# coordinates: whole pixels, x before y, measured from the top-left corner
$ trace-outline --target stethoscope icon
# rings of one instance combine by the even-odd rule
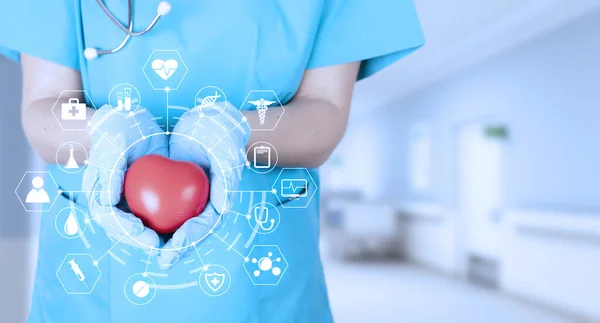
[[[266,232],[273,230],[277,221],[275,219],[271,218],[269,220],[269,209],[264,206],[256,206],[254,209],[254,218],[260,229]]]

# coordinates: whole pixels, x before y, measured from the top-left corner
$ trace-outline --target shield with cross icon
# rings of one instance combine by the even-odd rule
[[[213,292],[217,292],[224,284],[225,276],[225,274],[221,274],[214,272],[211,274],[206,273],[204,277],[208,286]]]

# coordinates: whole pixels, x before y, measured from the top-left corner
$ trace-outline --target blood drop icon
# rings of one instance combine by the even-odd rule
[[[78,234],[79,230],[79,226],[75,213],[71,211],[64,225],[64,231],[67,235],[72,236]]]

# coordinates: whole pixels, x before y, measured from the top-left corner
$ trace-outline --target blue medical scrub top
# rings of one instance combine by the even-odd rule
[[[142,37],[134,37],[122,51],[87,62],[82,54],[85,47],[114,48],[125,36],[102,11],[95,0],[24,0],[3,3],[0,9],[0,43],[4,53],[18,60],[18,53],[36,56],[80,71],[83,87],[89,95],[87,103],[99,107],[108,103],[109,92],[117,84],[130,83],[140,91],[142,103],[165,126],[167,105],[193,107],[196,93],[204,86],[217,86],[225,92],[229,101],[240,107],[251,90],[273,90],[283,105],[293,99],[305,70],[362,60],[359,79],[369,76],[405,56],[425,43],[412,0],[368,2],[355,0],[314,0],[292,1],[281,0],[173,1],[172,11],[160,20],[154,29]],[[155,259],[131,247],[110,241],[100,227],[91,223],[80,239],[64,239],[55,228],[55,217],[58,211],[70,205],[67,199],[59,196],[50,212],[43,214],[35,284],[29,322],[320,322],[332,322],[318,246],[319,232],[318,171],[289,170],[288,176],[308,180],[310,194],[316,193],[305,208],[279,208],[282,221],[275,232],[266,235],[256,234],[244,218],[228,213],[219,232],[224,242],[211,235],[197,247],[205,263],[218,264],[228,269],[231,276],[231,286],[223,296],[210,297],[199,288],[200,261],[195,252],[164,273],[155,265]],[[154,50],[176,50],[187,67],[187,73],[176,90],[167,93],[153,88],[142,71]],[[88,254],[99,260],[100,277],[89,295],[68,294],[59,279],[66,254]],[[244,259],[256,245],[277,245],[288,264],[277,286],[254,286],[252,271],[246,273]],[[269,191],[277,179],[279,168],[262,176],[248,169],[243,172],[240,190],[261,192],[238,194],[234,209],[245,215],[258,200],[277,204],[278,200]],[[154,279],[155,296],[147,305],[139,306],[127,301],[125,283],[131,275],[145,271]],[[143,29],[155,15],[159,0],[135,1],[134,10],[135,30]],[[81,174],[66,174],[52,164],[48,169],[62,191],[81,190]],[[127,24],[127,4],[121,0],[105,0],[106,5],[123,23]],[[181,111],[173,109],[169,115],[171,128]],[[85,210],[85,197],[74,194],[78,206]],[[46,187],[51,196],[53,187]]]

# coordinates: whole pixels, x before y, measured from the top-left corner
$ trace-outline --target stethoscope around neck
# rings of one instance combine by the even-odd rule
[[[158,4],[157,13],[153,20],[150,23],[144,30],[136,32],[133,31],[133,0],[128,0],[128,23],[127,27],[123,26],[119,20],[111,13],[102,0],[95,0],[105,13],[114,23],[121,30],[126,33],[126,35],[122,42],[116,47],[112,49],[98,49],[91,47],[87,47],[84,51],[84,55],[87,60],[93,60],[99,56],[118,52],[127,44],[132,36],[140,36],[151,30],[156,24],[161,17],[169,13],[171,9],[170,3],[166,1],[162,1]]]

